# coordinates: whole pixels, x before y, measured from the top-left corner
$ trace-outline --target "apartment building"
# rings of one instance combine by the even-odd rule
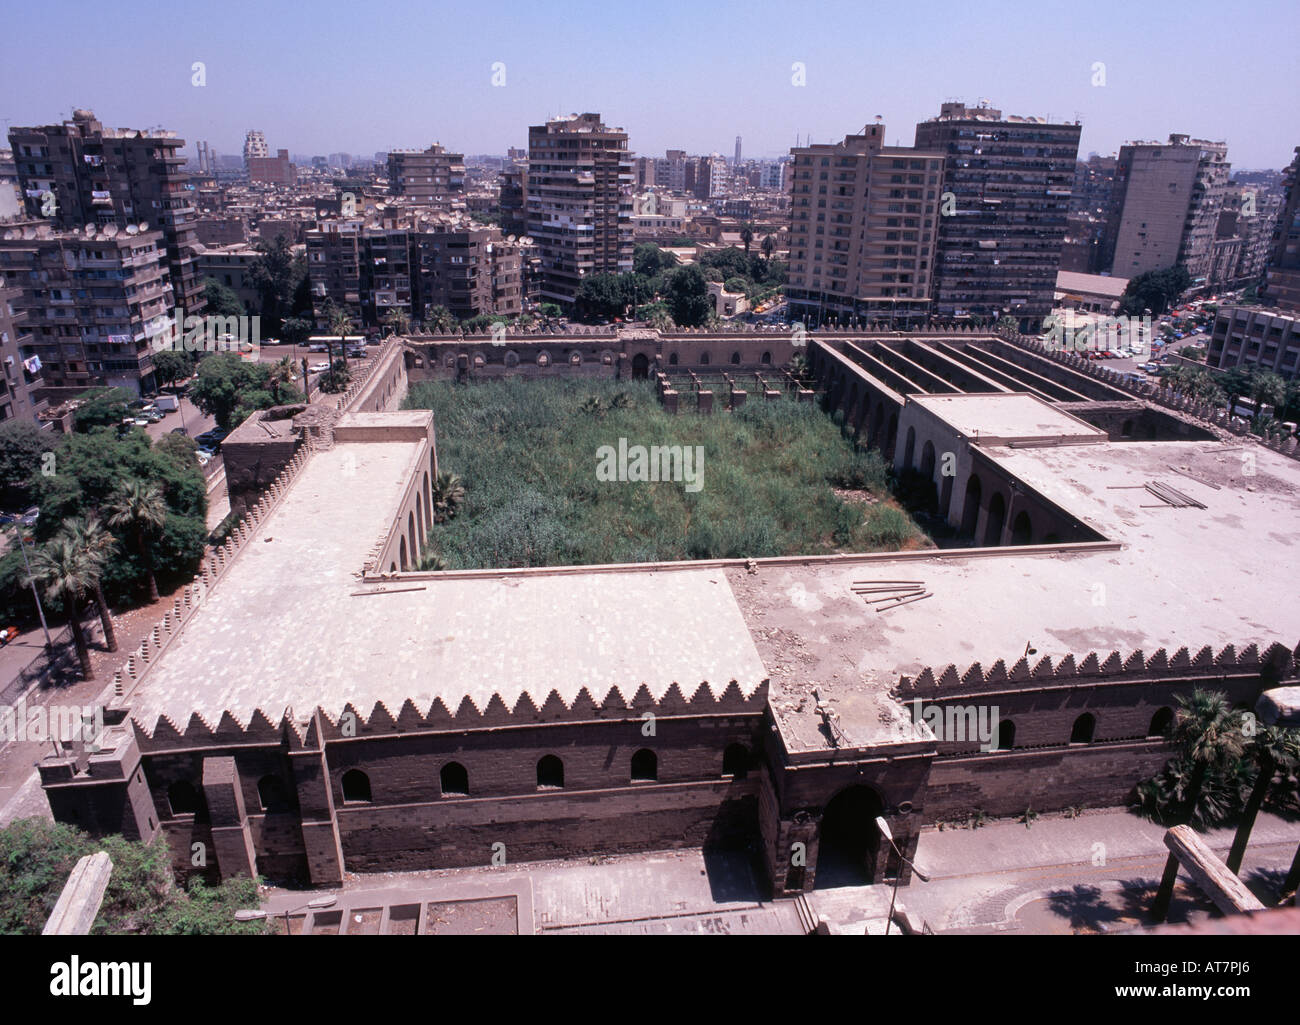
[[[165,241],[166,266],[177,302],[193,313],[201,313],[204,305],[196,264],[195,195],[190,177],[182,169],[187,160],[180,152],[185,143],[174,132],[158,130],[105,129],[90,110],[75,110],[72,120],[54,126],[11,128],[9,137],[24,195],[27,217],[48,219],[57,229],[80,230],[86,225],[136,226],[138,230],[161,230]]]
[[[1050,123],[1041,117],[1004,116],[999,109],[953,102],[942,104],[939,116],[916,125],[915,148],[945,156],[943,191],[952,194],[949,216],[942,204],[932,290],[933,312],[941,317],[994,319],[1010,314],[1025,328],[1036,328],[1051,311],[1072,192],[1081,126],[1077,123]]]
[[[938,231],[941,181],[945,160],[943,153],[883,145],[885,126],[877,122],[835,144],[818,144],[792,150],[793,191],[791,199],[788,297],[791,317],[814,325],[848,318],[906,324],[922,322],[928,313]]]
[[[318,322],[328,301],[351,310],[364,327],[383,327],[395,311],[405,314],[413,328],[423,322],[430,306],[445,306],[456,318],[465,319],[491,312],[514,316],[522,311],[523,282],[520,245],[505,242],[498,228],[478,225],[420,223],[419,228],[393,223],[383,227],[364,227],[358,222],[327,222],[319,229],[308,232],[308,267]]]
[[[311,287],[314,313],[318,327],[324,327],[325,311],[329,305],[352,310],[359,316],[361,308],[361,271],[364,222],[360,219],[320,221],[318,228],[306,232],[307,266]]]
[[[1300,317],[1292,312],[1251,307],[1222,307],[1218,311],[1207,346],[1207,365],[1225,370],[1236,367],[1272,371],[1288,379],[1300,377]]]
[[[1300,145],[1295,149],[1295,157],[1284,175],[1284,202],[1273,231],[1272,247],[1268,262],[1265,292],[1271,302],[1288,311],[1300,312]]]
[[[255,183],[289,186],[297,184],[297,168],[290,160],[287,149],[278,149],[276,156],[250,157],[247,161],[249,181]]]
[[[449,210],[463,205],[466,172],[463,154],[447,152],[443,146],[435,143],[425,150],[398,150],[387,153],[387,164],[390,190],[393,195],[406,197],[411,203],[436,209]]]
[[[151,341],[165,329],[175,307],[166,261],[166,241],[163,233],[108,225],[91,232],[62,232],[40,225],[5,231],[0,239],[0,276],[23,287],[23,295],[18,300],[30,338],[22,347],[36,357],[43,380],[40,393],[54,402],[73,397],[91,386],[118,386],[138,395],[155,391]]]
[[[1194,286],[1209,284],[1216,232],[1231,169],[1225,143],[1193,139],[1186,135],[1171,134],[1167,143],[1141,142],[1122,145],[1118,160],[1106,244],[1107,263],[1113,274],[1131,278],[1139,274],[1178,265],[1186,267]]]
[[[523,236],[527,234],[526,192],[527,182],[527,164],[509,164],[501,171],[498,204],[501,231],[506,235]]]
[[[527,190],[527,233],[535,241],[541,257],[543,278],[540,293],[543,301],[572,304],[584,277],[596,274],[631,272],[633,264],[632,189],[634,176],[626,132],[605,126],[597,112],[551,119],[545,124],[530,127]]]
[[[1212,288],[1257,284],[1262,281],[1276,221],[1281,210],[1282,200],[1279,194],[1231,182],[1226,187],[1217,223],[1208,283]]]
[[[243,160],[245,169],[248,169],[252,159],[269,157],[269,150],[263,132],[259,130],[247,130],[243,148]]]
[[[32,338],[22,308],[23,288],[19,278],[24,269],[0,264],[0,422],[16,418],[34,421],[38,413],[47,408],[49,403],[39,396],[43,381],[40,359],[31,348]]]
[[[211,278],[233,290],[248,310],[255,312],[261,308],[261,292],[253,285],[252,271],[262,257],[261,251],[243,241],[225,245],[200,246],[197,263],[200,278],[204,280]]]

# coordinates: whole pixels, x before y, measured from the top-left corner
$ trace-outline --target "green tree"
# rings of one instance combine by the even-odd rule
[[[233,426],[235,413],[243,405],[249,405],[244,401],[245,393],[266,391],[269,400],[268,381],[269,371],[265,365],[244,360],[235,353],[216,353],[207,357],[199,364],[197,376],[190,390],[190,398],[203,412],[214,417],[222,430],[229,430]]]
[[[664,251],[657,244],[647,242],[636,245],[634,252],[634,272],[646,278],[655,278],[664,271],[669,270],[677,266],[677,260],[672,254]]]
[[[441,473],[435,479],[431,492],[435,523],[443,523],[454,518],[465,497],[465,488],[462,480],[458,475],[450,473]]]
[[[409,314],[405,310],[398,308],[391,309],[384,319],[385,325],[389,327],[394,335],[404,336],[409,333],[411,323]]]
[[[132,395],[123,389],[103,387],[89,390],[80,397],[80,403],[74,414],[74,428],[77,432],[86,433],[91,431],[120,425],[128,413],[128,405],[132,400]]]
[[[66,535],[61,535],[34,550],[31,559],[32,567],[31,578],[41,589],[45,596],[66,608],[83,679],[89,680],[94,678],[87,641],[81,621],[82,613],[88,597],[96,588],[100,571],[99,563]]]
[[[288,357],[283,357],[270,366],[267,376],[267,384],[271,392],[273,404],[278,405],[282,403],[281,390],[293,384],[297,377],[297,368],[292,358]]]
[[[750,249],[755,233],[753,224],[750,222],[745,222],[741,228],[740,235],[742,240],[745,256],[748,257],[750,253]]]
[[[766,234],[763,239],[761,245],[761,250],[765,259],[770,262],[772,254],[775,249],[775,240],[773,234]]]
[[[122,483],[110,498],[106,506],[107,518],[110,526],[127,530],[132,536],[136,550],[143,559],[151,602],[155,602],[160,598],[148,539],[162,530],[167,517],[167,507],[160,487],[139,481],[128,481]]]
[[[69,518],[64,520],[59,534],[55,539],[65,539],[86,556],[94,565],[94,572],[91,578],[91,584],[108,650],[113,653],[119,649],[110,610],[102,587],[102,574],[117,546],[117,539],[104,528],[97,516],[93,514],[85,518]]]
[[[166,387],[186,378],[193,372],[195,360],[192,354],[183,350],[163,349],[153,353],[152,360],[155,371],[155,377],[160,387]]]
[[[347,362],[346,345],[346,340],[353,327],[353,319],[350,311],[342,308],[336,307],[331,304],[327,313],[328,332],[339,336],[342,363],[345,371]],[[335,362],[330,352],[331,371],[325,377],[332,377],[335,367]],[[322,390],[342,390],[342,388],[332,388],[326,389],[322,382]]]
[[[33,496],[32,477],[41,469],[43,453],[55,449],[56,438],[40,429],[30,420],[12,418],[0,424],[0,504],[7,509],[22,509],[31,504]]]
[[[153,443],[143,430],[133,428],[120,437],[109,431],[63,436],[56,450],[57,473],[51,476],[39,475],[33,479],[35,497],[43,512],[34,530],[39,543],[52,539],[66,518],[83,518],[98,514],[103,521],[105,509],[123,481],[145,482],[161,489],[167,504],[167,522],[161,534],[151,540],[150,560],[158,573],[173,577],[189,577],[201,559],[206,541],[207,490],[204,476],[195,458],[195,443],[189,437],[167,434]],[[145,582],[146,560],[135,549],[116,550],[104,565],[103,584],[108,597],[119,602],[138,596]]]
[[[1262,371],[1254,375],[1251,384],[1251,395],[1256,405],[1256,412],[1260,411],[1264,403],[1278,408],[1286,396],[1286,383],[1280,375],[1270,371]]]
[[[1156,315],[1162,314],[1190,286],[1190,275],[1184,266],[1178,266],[1146,272],[1130,279],[1120,300],[1122,313],[1132,316],[1142,315],[1146,308]]]
[[[291,310],[296,290],[300,284],[302,269],[294,257],[287,239],[281,233],[270,243],[258,242],[256,247],[261,254],[249,269],[248,278],[251,285],[260,292],[261,300],[259,314],[262,319],[262,333],[273,337],[281,333],[282,320]]]
[[[320,376],[319,385],[322,392],[331,393],[340,393],[346,389],[350,381],[350,372],[344,359],[335,359],[332,363],[330,369]]]
[[[1235,408],[1241,398],[1252,393],[1252,376],[1250,372],[1238,367],[1233,367],[1218,377],[1218,382],[1225,395],[1229,412]]]
[[[1228,870],[1235,874],[1239,872],[1253,826],[1275,776],[1279,770],[1292,771],[1300,761],[1300,732],[1283,727],[1261,725],[1247,745],[1246,754],[1257,768],[1256,777],[1235,834],[1234,841],[1226,862]]]
[[[235,317],[247,316],[247,310],[235,291],[229,287],[213,278],[206,278],[203,283],[203,291],[206,304],[205,314],[210,316]]]
[[[282,341],[295,346],[305,344],[313,332],[314,328],[311,319],[295,316],[282,321],[280,337]]]
[[[95,838],[74,827],[38,818],[19,819],[0,829],[0,935],[40,935],[78,859],[101,850],[109,855],[114,866],[92,931],[94,935],[115,934],[195,935],[199,934],[262,935],[270,932],[267,920],[236,921],[233,912],[258,905],[257,881],[241,876],[211,888],[195,878],[186,891],[173,885],[171,855],[164,835],[149,843],[111,835]]]
[[[431,305],[425,310],[424,327],[428,333],[438,335],[451,333],[455,330],[456,322],[455,318],[445,306],[439,305]]]
[[[666,300],[673,319],[680,326],[695,327],[704,323],[712,312],[713,306],[704,275],[699,266],[692,265],[677,269],[670,276]]]
[[[584,278],[575,298],[575,316],[581,320],[590,321],[604,318],[611,319],[623,315],[632,300],[631,278],[627,275],[604,273]]]

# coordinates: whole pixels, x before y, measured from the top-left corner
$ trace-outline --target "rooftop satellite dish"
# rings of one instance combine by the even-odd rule
[[[125,230],[127,235],[132,236],[139,234],[139,229],[137,225],[132,224],[127,226]]]
[[[16,232],[12,229],[10,229],[5,231],[4,235],[4,239],[7,241],[15,240],[18,236]]]
[[[148,230],[148,223],[145,221],[141,221],[138,225],[140,231],[143,232]]]
[[[96,225],[88,223],[84,225],[83,230],[85,235],[89,237],[94,235],[96,231]]]
[[[119,227],[115,224],[108,224],[102,230],[104,235],[110,238],[115,237],[119,231]]]
[[[514,243],[516,241],[516,237],[513,233],[507,236],[506,241],[510,243]]]

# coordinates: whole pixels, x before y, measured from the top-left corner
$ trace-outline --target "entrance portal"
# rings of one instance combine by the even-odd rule
[[[633,380],[644,380],[648,378],[649,359],[644,353],[638,353],[633,357],[632,364],[632,376]]]
[[[822,819],[815,879],[817,889],[866,885],[873,882],[880,836],[874,820],[883,813],[883,804],[878,794],[868,786],[856,785],[839,792],[827,806]]]

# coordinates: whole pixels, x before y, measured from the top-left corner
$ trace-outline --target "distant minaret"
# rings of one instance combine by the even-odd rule
[[[741,135],[736,135],[733,166],[740,166],[742,155],[742,144]]]

